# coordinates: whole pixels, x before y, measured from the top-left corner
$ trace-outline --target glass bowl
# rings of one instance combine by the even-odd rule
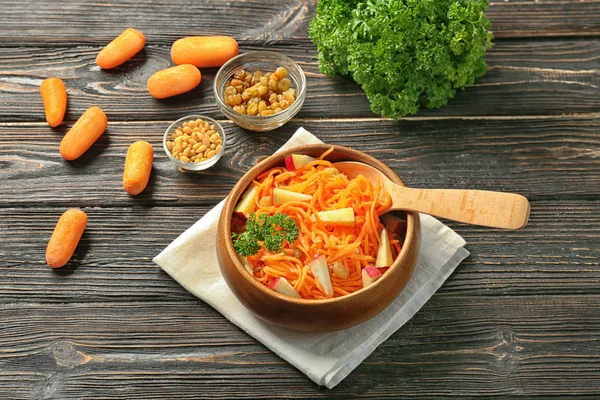
[[[221,110],[226,117],[243,128],[253,131],[263,132],[275,129],[283,125],[298,113],[304,103],[306,92],[306,77],[300,66],[290,58],[280,53],[271,51],[249,51],[231,59],[220,68],[215,78],[213,88],[216,101]],[[268,116],[252,116],[239,113],[225,103],[224,92],[226,83],[233,78],[234,73],[242,68],[250,72],[258,70],[265,72],[272,72],[281,66],[286,68],[293,87],[296,91],[296,99],[288,108],[276,114]]]
[[[179,168],[188,171],[201,171],[212,167],[223,155],[226,145],[226,135],[222,126],[215,120],[207,116],[196,114],[188,115],[173,122],[167,129],[163,137],[163,149],[170,160]],[[174,157],[167,147],[167,141],[171,140],[171,136],[177,128],[181,126],[185,121],[201,119],[215,126],[215,130],[220,134],[222,142],[222,146],[219,152],[209,159],[202,162],[188,162],[182,161]]]

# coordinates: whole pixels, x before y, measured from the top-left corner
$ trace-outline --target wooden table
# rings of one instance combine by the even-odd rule
[[[345,78],[327,79],[318,70],[315,47],[307,37],[307,26],[314,12],[315,1],[258,2],[186,1],[44,2],[8,0],[0,8],[0,399],[292,398],[528,396],[600,397],[600,1],[492,1],[488,11],[495,35],[495,46],[488,54],[489,72],[442,109],[424,111],[397,122],[373,116],[360,87]],[[321,388],[178,285],[150,260],[226,195],[238,178],[259,158],[275,151],[302,125],[324,141],[354,147],[387,162],[410,186],[432,188],[469,188],[520,192],[532,200],[531,224],[523,231],[511,232],[447,223],[466,239],[470,255],[422,310],[360,365],[345,381],[331,391]],[[211,91],[215,70],[204,70],[201,86],[188,94],[160,102],[149,97],[145,82],[154,71],[170,66],[170,45],[177,37],[199,34],[229,34],[239,41],[242,51],[265,48],[283,52],[301,63],[308,79],[308,95],[301,113],[287,125],[271,133],[249,133],[227,121],[217,108]],[[203,174],[182,174],[172,166],[161,149],[161,136],[169,122],[195,111],[221,120],[228,134],[227,151],[215,168]],[[82,207],[89,215],[89,225],[71,263],[55,272],[45,264],[45,247],[59,215],[69,207]],[[65,163],[58,153],[59,140],[81,113],[95,103],[105,110],[110,121],[108,130],[82,159]],[[141,196],[130,197],[122,190],[122,169],[127,146],[138,138],[152,142],[156,156],[150,186]],[[134,60],[113,71],[100,71],[94,57],[105,44],[129,25],[145,32],[148,45]],[[62,77],[70,91],[66,123],[54,130],[45,124],[38,84],[48,76]]]

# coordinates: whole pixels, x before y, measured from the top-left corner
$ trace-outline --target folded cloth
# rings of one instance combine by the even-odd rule
[[[332,333],[302,333],[290,331],[267,324],[250,313],[237,299],[229,289],[220,272],[217,261],[215,240],[217,222],[223,206],[223,200],[174,241],[154,259],[159,266],[187,290],[210,305],[239,327],[300,370],[317,384],[332,388],[342,380],[385,340],[408,321],[428,300],[451,274],[459,263],[470,254],[464,249],[465,241],[452,230],[431,216],[421,215],[422,241],[418,262],[411,278],[402,292],[385,310],[372,319],[352,328]],[[322,143],[317,138],[301,127],[280,150],[303,144]]]

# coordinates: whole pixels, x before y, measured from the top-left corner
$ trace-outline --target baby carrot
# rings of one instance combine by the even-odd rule
[[[161,99],[177,95],[191,90],[200,84],[201,80],[201,73],[195,66],[188,64],[184,64],[159,71],[153,74],[149,79],[147,83],[148,90],[153,97]]]
[[[131,195],[136,195],[140,193],[144,190],[148,183],[152,167],[153,155],[153,150],[151,145],[145,141],[137,141],[129,146],[125,162],[123,180],[124,189]]]
[[[115,68],[130,59],[144,47],[145,43],[145,38],[142,32],[132,28],[128,28],[112,41],[97,54],[96,62],[101,68],[106,69]]]
[[[87,224],[88,217],[86,213],[78,209],[70,209],[63,213],[56,225],[52,235],[48,243],[46,253],[46,260],[48,265],[53,268],[58,268],[64,266],[71,258],[78,244]]]
[[[67,105],[67,92],[63,81],[58,78],[48,78],[43,81],[40,86],[40,91],[44,107],[46,119],[48,123],[51,127],[56,127],[62,123],[65,113]]]
[[[93,106],[86,110],[81,116],[63,138],[60,144],[60,153],[65,160],[75,160],[85,153],[102,134],[105,130],[107,126],[107,118],[104,112],[98,106]]]
[[[208,67],[219,67],[238,54],[238,44],[234,38],[226,36],[193,36],[179,39],[173,43],[171,50],[171,56],[174,63],[178,65],[185,64],[192,64],[199,68]]]

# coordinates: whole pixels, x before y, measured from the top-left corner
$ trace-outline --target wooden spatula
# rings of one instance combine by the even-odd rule
[[[523,196],[518,194],[477,190],[447,189],[420,189],[408,188],[394,183],[378,170],[364,163],[348,161],[335,163],[334,166],[351,179],[361,174],[374,182],[380,180],[392,198],[392,204],[389,210],[384,210],[382,214],[390,210],[403,210],[423,213],[469,224],[508,229],[521,229],[527,224],[530,211],[529,201]]]

